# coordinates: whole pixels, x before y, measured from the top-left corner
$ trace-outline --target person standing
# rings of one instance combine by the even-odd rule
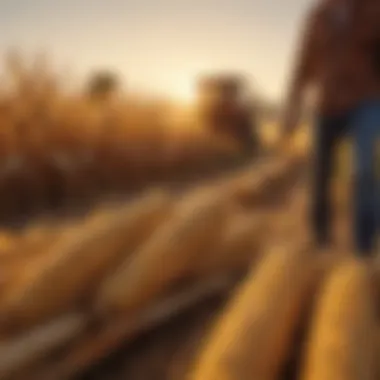
[[[376,141],[380,134],[380,0],[322,0],[313,6],[307,17],[286,104],[282,128],[284,142],[292,135],[298,122],[307,91],[312,85],[317,91],[316,120],[313,130],[313,180],[311,192],[311,223],[317,246],[321,248],[328,247],[331,242],[331,206],[329,196],[329,189],[333,173],[333,161],[335,150],[343,137],[349,133],[353,136],[355,164],[354,175],[354,240],[359,254],[369,256],[373,250],[379,225],[379,189],[376,183],[374,155]]]

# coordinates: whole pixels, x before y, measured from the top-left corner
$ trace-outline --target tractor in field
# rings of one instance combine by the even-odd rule
[[[214,76],[206,76],[199,79],[197,86],[197,109],[202,125],[208,130],[220,137],[227,138],[237,143],[244,153],[251,155],[258,149],[258,143],[256,117],[254,108],[249,99],[246,82],[237,75],[216,75]]]

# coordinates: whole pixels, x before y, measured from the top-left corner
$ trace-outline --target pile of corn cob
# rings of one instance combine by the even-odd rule
[[[376,338],[378,334],[376,314],[377,267],[353,258],[349,254],[331,255],[314,253],[295,209],[293,215],[278,213],[279,204],[287,201],[279,194],[290,195],[301,169],[291,160],[266,164],[254,174],[249,170],[176,196],[160,189],[152,190],[127,204],[98,210],[85,219],[70,223],[32,228],[16,239],[4,237],[0,259],[0,379],[63,380],[77,378],[143,333],[198,302],[223,293],[225,302],[207,328],[202,331],[184,371],[175,371],[164,378],[218,379],[281,379],[286,369],[291,368],[289,378],[312,379],[376,379]],[[144,363],[130,373],[128,379],[142,379]],[[276,213],[270,212],[270,205],[276,205]],[[297,245],[284,243],[296,239]]]

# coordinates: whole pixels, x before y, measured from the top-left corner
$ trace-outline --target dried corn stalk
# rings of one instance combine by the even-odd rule
[[[26,328],[59,314],[69,309],[91,292],[101,279],[125,257],[129,255],[161,222],[170,210],[171,204],[170,198],[161,192],[154,192],[121,209],[111,220],[104,224],[96,223],[93,227],[84,231],[79,230],[77,234],[69,239],[63,241],[62,245],[56,248],[55,252],[49,256],[48,262],[32,274],[28,280],[16,287],[8,298],[0,318],[0,326],[3,332],[8,332],[12,327],[17,329]]]
[[[141,248],[131,260],[127,260],[111,277],[106,279],[98,294],[97,303],[98,310],[102,312],[132,310],[147,304],[158,296],[177,280],[188,273],[192,266],[215,248],[223,230],[229,208],[224,197],[216,197],[212,192],[211,196],[206,191],[206,195],[197,195],[192,199],[184,198],[184,206],[177,208],[177,213],[160,228],[156,230],[154,234]]]

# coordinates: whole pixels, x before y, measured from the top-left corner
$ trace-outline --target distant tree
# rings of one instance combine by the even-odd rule
[[[96,100],[107,100],[119,90],[120,84],[119,79],[117,75],[111,71],[99,71],[92,74],[89,80],[87,87],[87,92],[90,97]]]

